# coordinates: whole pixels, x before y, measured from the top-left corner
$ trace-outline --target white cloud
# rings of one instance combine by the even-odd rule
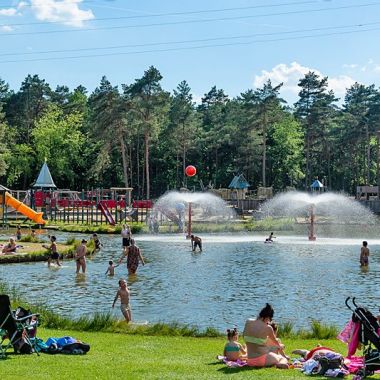
[[[269,78],[275,86],[276,85],[282,82],[283,84],[282,91],[288,92],[295,96],[300,90],[298,84],[299,80],[304,77],[304,75],[310,71],[314,72],[321,77],[326,76],[318,70],[303,66],[297,62],[293,62],[289,65],[282,63],[275,66],[270,71],[262,70],[261,75],[256,75],[254,81],[254,87],[261,87]],[[351,87],[351,85],[355,83],[355,80],[349,76],[345,75],[340,75],[336,77],[329,77],[328,80],[329,88],[334,91],[335,95],[339,96],[344,95],[347,88]]]
[[[8,8],[6,9],[0,9],[0,16],[15,16],[17,13],[17,9],[15,8]]]
[[[64,0],[60,1],[54,0],[31,0],[31,8],[37,18],[42,21],[59,22],[63,24],[77,27],[81,27],[84,25],[84,21],[90,20],[96,18],[91,10],[83,10],[79,8],[80,4],[83,0]]]
[[[26,3],[24,1],[20,1],[16,7],[12,7],[3,9],[0,9],[0,16],[8,16],[10,17],[22,14],[19,11],[25,7]]]
[[[5,32],[9,32],[14,30],[11,26],[7,25],[2,25],[0,28],[0,30]]]
[[[343,68],[346,69],[354,69],[358,68],[359,65],[357,64],[343,64]]]

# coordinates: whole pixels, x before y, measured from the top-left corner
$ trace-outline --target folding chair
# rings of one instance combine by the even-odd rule
[[[0,358],[4,358],[8,349],[13,346],[15,353],[29,353],[36,352],[38,356],[39,354],[36,348],[36,339],[35,335],[38,322],[38,318],[39,314],[32,314],[28,312],[21,316],[20,312],[18,316],[17,311],[12,311],[8,295],[0,295]],[[8,344],[4,345],[5,339],[9,340]]]

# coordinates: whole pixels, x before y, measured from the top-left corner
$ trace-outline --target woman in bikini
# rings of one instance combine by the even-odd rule
[[[16,253],[17,246],[15,242],[15,239],[11,237],[9,240],[9,243],[3,247],[2,252],[4,254],[11,254]]]
[[[278,353],[282,348],[281,344],[276,337],[272,327],[270,325],[274,315],[274,311],[271,305],[267,304],[262,310],[261,310],[257,319],[248,319],[245,324],[244,332],[243,333],[247,348],[247,365],[255,367],[271,367],[273,366],[284,369],[288,368],[288,363],[285,357]]]

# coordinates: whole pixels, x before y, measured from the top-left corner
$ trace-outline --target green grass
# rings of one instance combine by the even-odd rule
[[[159,337],[88,332],[81,332],[66,330],[54,330],[40,329],[38,336],[45,340],[49,337],[72,336],[90,344],[91,348],[88,354],[83,356],[52,355],[42,354],[39,358],[35,355],[9,355],[7,359],[0,362],[1,379],[49,379],[58,378],[63,380],[68,379],[195,379],[299,379],[305,379],[305,375],[296,370],[280,370],[272,368],[260,369],[245,368],[232,369],[217,361],[215,356],[222,353],[225,341],[223,338]],[[347,347],[335,339],[322,341],[298,339],[294,340],[284,339],[287,354],[294,349],[301,348],[311,349],[319,342],[345,355]],[[312,377],[317,380],[324,377]],[[380,379],[378,375],[372,378]]]
[[[49,224],[54,226],[60,231],[68,232],[87,233],[121,234],[122,224],[117,224],[119,225],[112,226],[108,224],[77,224],[73,223],[55,222],[51,221],[47,224],[47,228],[49,228]],[[127,224],[131,227],[132,233],[138,233],[142,231],[145,225],[141,223],[132,222]]]

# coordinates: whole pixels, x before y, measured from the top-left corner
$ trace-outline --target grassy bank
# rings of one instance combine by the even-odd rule
[[[26,236],[17,242],[18,247],[16,253],[0,255],[0,264],[5,264],[25,262],[32,262],[47,261],[49,252],[46,248],[42,247],[42,244],[49,245],[49,242],[44,242]],[[69,239],[65,244],[57,243],[57,249],[63,259],[73,259],[75,251],[80,242],[79,240]],[[94,249],[94,244],[92,240],[87,243],[88,255],[91,255]],[[6,241],[0,241],[0,243],[5,244],[8,242]]]
[[[304,379],[305,375],[294,369],[286,370],[278,370],[273,368],[261,369],[254,369],[246,367],[233,369],[226,366],[215,359],[217,355],[222,353],[225,342],[224,338],[158,337],[136,335],[130,336],[106,333],[84,332],[65,330],[56,330],[40,329],[38,335],[45,340],[49,337],[73,336],[91,345],[88,355],[80,356],[55,355],[41,354],[40,358],[35,355],[9,355],[7,360],[0,361],[1,379],[24,379],[29,377],[35,379],[59,378],[64,379],[202,379],[295,379]],[[336,339],[323,341],[299,339],[284,339],[288,355],[293,349],[314,347],[319,343],[328,346],[337,351],[346,354],[346,347]],[[30,373],[32,367],[34,375]],[[313,377],[319,379],[323,377]]]

